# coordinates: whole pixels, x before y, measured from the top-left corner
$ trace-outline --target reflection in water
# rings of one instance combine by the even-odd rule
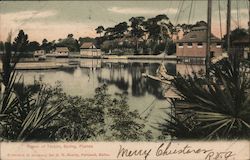
[[[176,71],[181,74],[183,75],[192,74],[193,72],[197,72],[195,73],[201,72],[205,73],[205,65],[199,64],[200,65],[196,64],[183,64],[177,63],[176,66]]]

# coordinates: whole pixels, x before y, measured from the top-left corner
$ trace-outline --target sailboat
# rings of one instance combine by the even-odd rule
[[[154,76],[146,73],[142,73],[142,76],[146,78],[150,78],[150,79],[158,81],[164,84],[169,84],[167,85],[171,84],[171,80],[175,79],[174,78],[174,76],[169,75],[167,69],[165,67],[164,63],[161,63],[157,70],[156,71],[156,75]]]

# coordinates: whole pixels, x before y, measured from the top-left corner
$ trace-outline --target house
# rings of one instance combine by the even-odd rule
[[[95,43],[90,42],[86,42],[82,44],[80,48],[80,54],[83,56],[90,57],[94,57],[101,56],[101,50],[96,48],[97,47],[93,44]]]
[[[38,50],[34,51],[33,57],[34,56],[35,57],[44,56],[46,54],[45,50]]]
[[[68,57],[69,53],[69,49],[66,47],[56,47],[55,52],[54,50],[54,55],[57,57]]]
[[[206,56],[207,36],[207,29],[206,25],[201,27],[193,27],[191,31],[185,35],[184,35],[182,39],[176,41],[176,55],[179,60],[186,62],[204,62]],[[222,41],[218,38],[211,34],[211,44],[210,49],[211,53],[211,57],[222,55],[223,52],[222,47]]]
[[[243,56],[244,58],[245,59],[250,59],[250,48],[249,43],[250,45],[250,40],[248,35],[241,37],[233,41],[232,44],[233,48],[234,48],[238,51],[236,52],[240,52],[242,58]]]

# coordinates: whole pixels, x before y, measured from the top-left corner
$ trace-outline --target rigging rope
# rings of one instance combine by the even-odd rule
[[[221,7],[220,0],[218,0],[218,6],[219,12],[219,16],[220,30],[220,37],[222,40],[222,28],[221,15]]]
[[[189,10],[188,24],[190,23],[190,19],[192,11],[193,5],[193,0],[191,2],[190,12]]]
[[[182,0],[179,12],[178,13],[176,21],[176,26],[179,21],[180,14],[182,11],[183,6],[184,2],[184,0]]]
[[[141,111],[140,116],[148,110],[154,103],[154,102],[158,99],[154,98],[150,105],[142,112]]]
[[[240,19],[239,10],[238,1],[236,1],[236,5],[237,13],[237,23],[239,29],[240,27]]]

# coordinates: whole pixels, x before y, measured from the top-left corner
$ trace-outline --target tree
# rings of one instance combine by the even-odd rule
[[[56,46],[61,47],[66,47],[72,52],[80,51],[79,50],[79,45],[77,40],[75,38],[74,40],[73,34],[68,34],[67,38],[63,39],[59,42],[56,44]]]
[[[3,41],[0,41],[0,51],[4,51],[4,45]]]
[[[105,29],[104,28],[103,26],[99,26],[95,29],[97,34],[100,34],[100,38],[101,36],[101,35]]]
[[[28,39],[28,35],[24,33],[26,32],[22,31],[24,30],[20,30],[17,37],[14,39],[13,46],[13,50],[16,52],[25,52],[27,49],[27,47],[29,43]]]
[[[136,46],[135,51],[137,54],[138,50],[138,39],[142,37],[144,35],[143,24],[143,23],[145,19],[144,17],[133,17],[128,20],[131,22],[130,28],[131,26],[131,36],[135,37],[136,39]]]
[[[27,50],[32,52],[40,49],[40,45],[37,41],[33,41],[29,43],[27,47]]]
[[[48,40],[47,39],[43,39],[42,44],[47,44],[48,42]]]
[[[173,26],[173,25],[170,21],[167,15],[163,14],[162,15],[158,15],[152,18],[146,19],[148,20],[143,23],[145,30],[148,34],[148,38],[150,39],[150,45],[154,53],[158,53],[163,51],[165,48],[166,44],[169,40],[174,31]],[[163,50],[162,49],[163,47]]]
[[[244,37],[248,35],[249,35],[246,29],[242,28],[238,28],[234,29],[232,32],[231,30],[230,39],[230,43],[231,45],[234,40],[238,40],[239,38]],[[227,48],[227,43],[226,38],[227,40],[227,35],[226,33],[222,39],[223,39],[223,48]]]
[[[105,34],[104,32],[105,39],[110,40],[111,40],[115,39],[114,34],[115,34],[114,29],[113,27],[109,27],[105,29]]]
[[[68,34],[67,38],[73,38],[73,34]]]
[[[120,23],[116,25],[115,24],[114,30],[115,36],[116,38],[120,38],[124,36],[124,34],[128,29],[128,27],[127,22],[122,22]]]

